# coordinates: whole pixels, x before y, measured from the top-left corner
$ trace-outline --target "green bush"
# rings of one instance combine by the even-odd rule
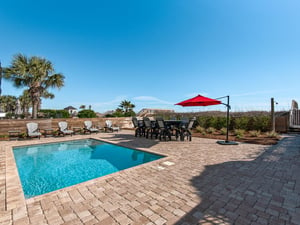
[[[267,137],[272,138],[277,138],[279,136],[278,133],[274,132],[275,131],[271,131],[266,133]]]
[[[263,132],[270,131],[271,123],[271,117],[269,116],[255,116],[257,117],[253,117],[253,125],[251,131],[252,129],[255,130],[259,130]]]
[[[247,116],[235,117],[231,118],[230,123],[230,128],[231,130],[236,129],[243,129],[248,131],[253,130],[258,130],[264,132],[269,131],[270,129],[271,120],[269,116],[263,115],[259,115],[261,116],[256,116],[250,117],[252,116]]]
[[[230,117],[229,120],[229,130],[240,129],[247,131],[255,130],[263,132],[269,131],[271,122],[270,116],[266,115],[258,115],[252,116],[248,115],[246,116],[240,116]],[[196,121],[196,125],[204,128],[207,129],[210,127],[212,127],[218,130],[222,129],[222,128],[227,126],[226,121],[226,117],[222,116],[199,116]]]
[[[88,109],[84,109],[84,110],[79,111],[77,115],[79,118],[95,118],[97,117],[96,113],[92,110]]]
[[[198,125],[197,127],[196,125],[195,131],[199,133],[201,133],[205,132],[205,128],[202,127]]]
[[[215,133],[216,129],[214,127],[210,127],[206,129],[206,132],[210,134],[211,134]]]
[[[249,127],[247,127],[249,123],[250,117],[236,117],[232,118],[232,119],[234,123],[234,129],[245,129],[245,130]]]
[[[217,119],[216,118],[216,123],[214,124],[214,128],[216,128],[218,130],[222,129],[222,128],[227,126],[227,118],[225,117],[216,117]]]
[[[235,129],[234,132],[235,135],[239,138],[243,137],[245,133],[245,130],[241,129]]]
[[[251,130],[253,131],[249,131],[249,135],[252,137],[259,137],[261,133],[259,130]]]
[[[12,119],[16,118],[14,113],[9,113],[11,112],[7,113],[6,114],[5,118],[8,119]]]
[[[227,134],[227,129],[228,128],[224,127],[220,129],[220,133],[223,135]]]
[[[57,110],[47,109],[43,109],[39,111],[39,118],[69,118],[70,116],[69,112],[65,110]]]

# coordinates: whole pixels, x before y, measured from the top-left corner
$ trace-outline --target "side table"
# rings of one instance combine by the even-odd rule
[[[18,140],[21,133],[19,130],[12,130],[8,131],[9,140]]]
[[[52,137],[53,135],[53,129],[44,129],[43,135],[45,136],[43,137]]]
[[[76,134],[80,134],[82,129],[81,127],[73,127],[74,136]]]

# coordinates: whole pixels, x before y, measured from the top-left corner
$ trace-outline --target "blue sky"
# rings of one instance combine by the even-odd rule
[[[253,0],[249,1],[227,0],[109,0],[88,0],[84,1],[54,0],[35,1],[12,0],[0,2],[0,25],[1,29],[0,56],[2,66],[9,66],[15,54],[20,53],[30,56],[44,57],[53,63],[56,71],[65,74],[65,86],[59,90],[50,90],[57,96],[52,100],[43,100],[42,108],[60,109],[70,105],[78,108],[82,104],[91,105],[94,110],[100,112],[116,109],[122,100],[129,100],[136,105],[136,111],[145,108],[166,108],[184,111],[225,110],[225,106],[197,107],[189,107],[173,106],[176,103],[199,94],[212,98],[230,95],[232,111],[270,110],[270,100],[273,96],[278,103],[276,110],[289,110],[292,99],[300,102],[299,80],[300,82],[300,2],[296,0]],[[2,95],[20,95],[23,90],[14,88],[9,82],[2,81]]]

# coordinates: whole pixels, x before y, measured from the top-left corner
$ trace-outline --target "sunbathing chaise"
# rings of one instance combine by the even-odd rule
[[[85,125],[84,130],[84,132],[94,133],[92,132],[97,133],[99,132],[99,129],[95,127],[93,127],[92,121],[84,121],[84,127]]]
[[[64,121],[62,121],[58,123],[59,129],[59,133],[65,135],[71,135],[75,132],[72,130],[68,129],[68,123]]]
[[[111,120],[107,120],[105,121],[106,127],[105,127],[107,132],[107,130],[114,132],[115,131],[119,132],[118,131],[121,129],[117,126],[113,126],[112,121]]]
[[[39,131],[38,124],[33,122],[28,123],[26,124],[27,128],[27,136],[32,138],[33,137],[38,137],[40,140],[41,135],[42,135]]]

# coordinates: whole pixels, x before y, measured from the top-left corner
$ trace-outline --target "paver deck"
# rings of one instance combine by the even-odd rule
[[[0,224],[68,224],[72,225],[81,224],[100,224],[108,225],[115,224],[124,225],[128,224],[137,225],[160,225],[227,224],[245,225],[249,224],[294,225],[300,224],[300,136],[295,135],[287,136],[274,146],[266,146],[246,144],[241,144],[234,146],[225,146],[216,144],[215,140],[195,138],[190,142],[169,141],[163,142],[139,137],[135,138],[132,131],[122,131],[118,133],[102,133],[89,135],[58,138],[46,138],[39,140],[0,142]],[[23,194],[12,152],[12,146],[77,139],[89,137],[95,138],[129,147],[158,153],[168,156],[162,159],[53,192],[25,200]]]

